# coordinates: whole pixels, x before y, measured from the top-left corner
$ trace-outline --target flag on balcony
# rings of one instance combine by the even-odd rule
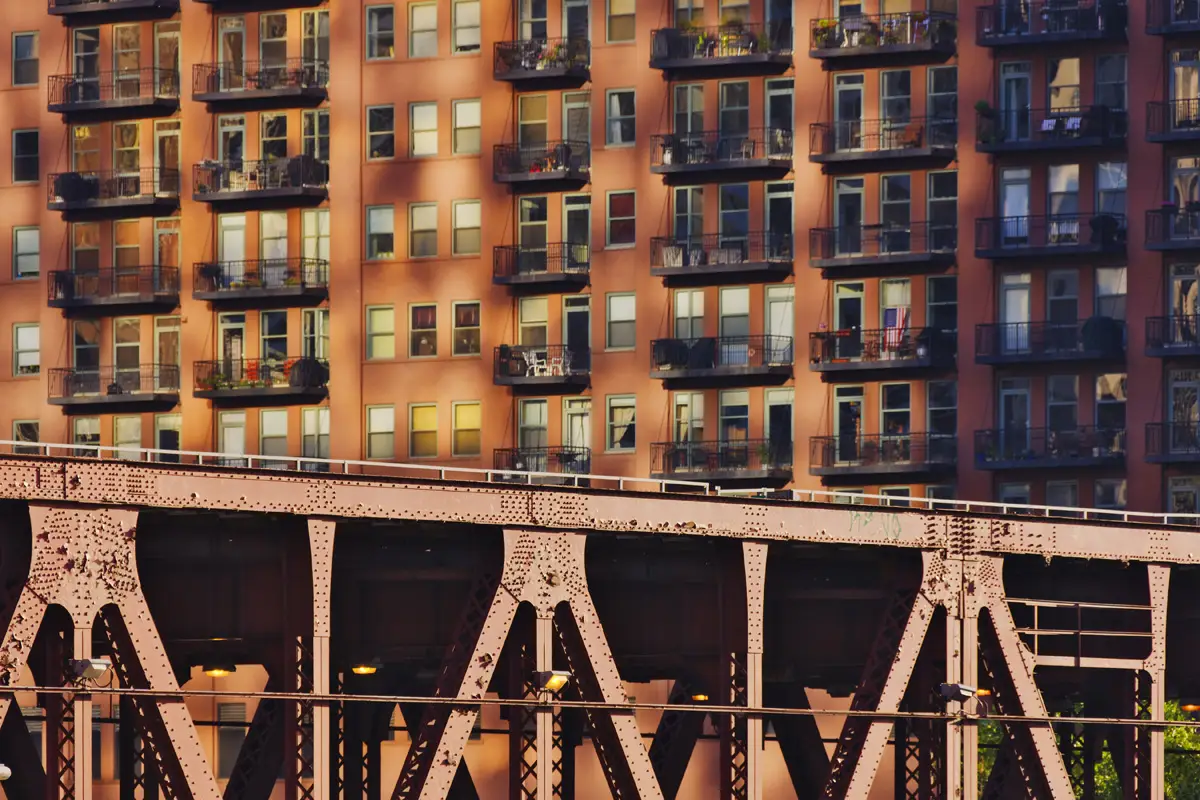
[[[903,343],[909,320],[910,309],[906,307],[885,309],[883,318],[884,326],[884,348],[889,351],[899,350]]]

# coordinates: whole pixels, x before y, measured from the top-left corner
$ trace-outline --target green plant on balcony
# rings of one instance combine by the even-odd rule
[[[299,286],[301,282],[299,278],[295,276],[288,276],[283,280],[283,285],[287,287],[294,287]]]
[[[882,42],[886,45],[897,45],[903,43],[903,37],[899,26],[895,24],[886,24],[883,29],[882,34]]]
[[[858,44],[862,46],[877,46],[880,41],[880,30],[877,24],[873,22],[868,22],[859,34]]]
[[[818,49],[833,49],[841,46],[843,39],[841,28],[837,19],[820,19],[813,28],[813,38]]]
[[[759,461],[763,468],[768,468],[773,466],[772,449],[769,443],[765,442],[761,442],[757,446],[756,450]]]

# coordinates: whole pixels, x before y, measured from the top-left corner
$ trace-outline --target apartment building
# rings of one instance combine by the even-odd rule
[[[716,482],[725,487],[779,487],[1119,508],[1196,510],[1200,482],[1196,255],[1200,247],[1199,9],[1186,2],[1006,2],[990,5],[837,2],[807,6],[775,0],[329,2],[232,0],[50,0],[7,9],[0,79],[11,152],[0,155],[0,188],[11,267],[0,276],[0,359],[9,358],[3,425],[16,440],[108,445],[133,458],[140,447],[222,452],[230,464],[301,456]]]

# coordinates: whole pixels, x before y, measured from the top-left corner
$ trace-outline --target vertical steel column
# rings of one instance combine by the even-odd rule
[[[44,694],[42,703],[45,709],[45,758],[47,778],[46,787],[46,800],[74,800],[73,747],[73,732],[72,707],[69,694]],[[58,627],[45,629],[45,680],[48,686],[62,686],[65,659],[69,657],[68,643],[65,639],[67,633]]]
[[[552,800],[554,793],[555,775],[553,755],[554,723],[552,708],[549,704],[538,707],[536,714],[536,741],[537,785],[536,800]],[[553,666],[552,660],[554,636],[553,612],[539,609],[535,624],[535,645],[534,649],[535,671],[540,672],[551,670]],[[542,687],[538,687],[541,700],[546,700],[545,692]]]
[[[72,755],[75,786],[74,796],[75,800],[92,800],[92,749],[90,740],[92,724],[92,702],[90,694],[81,692],[72,695],[72,717],[74,722]],[[73,626],[73,657],[77,659],[91,659],[92,619],[76,620]]]
[[[1151,563],[1147,568],[1151,603],[1152,653],[1143,664],[1150,681],[1150,717],[1155,722],[1164,722],[1166,652],[1167,642],[1167,618],[1171,569],[1169,565]],[[1149,792],[1150,800],[1163,800],[1165,796],[1165,729],[1159,726],[1151,728],[1149,738],[1150,779]]]
[[[331,618],[330,607],[333,554],[336,524],[331,521],[309,519],[308,524],[313,596],[313,622],[311,656],[311,689],[314,694],[323,695],[330,692],[330,652]],[[310,703],[312,758],[312,800],[330,800],[335,779],[331,753],[330,729],[331,725],[331,707],[326,701]]]
[[[746,720],[746,742],[745,797],[749,800],[763,800],[763,717],[756,709],[761,709],[763,704],[763,671],[765,582],[767,569],[768,547],[767,543],[743,542],[747,611],[746,702],[749,709]]]

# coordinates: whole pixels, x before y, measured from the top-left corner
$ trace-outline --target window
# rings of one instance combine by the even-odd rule
[[[93,447],[100,446],[100,417],[78,417],[73,419],[72,429],[73,439],[73,444]],[[82,454],[89,454],[88,450]]]
[[[882,505],[897,507],[910,507],[911,489],[905,485],[904,487],[880,487],[879,494],[886,499],[882,503]]]
[[[906,123],[911,120],[912,108],[912,95],[911,74],[910,70],[892,70],[881,73],[881,106],[883,118],[891,123]]]
[[[607,42],[631,42],[635,40],[636,32],[636,23],[635,12],[636,0],[607,0],[608,4],[607,13]]]
[[[454,321],[452,355],[479,355],[481,351],[480,318],[480,302],[461,302],[454,304]]]
[[[1124,452],[1123,443],[1126,424],[1126,375],[1121,373],[1100,374],[1096,378],[1095,396],[1096,402],[1095,421],[1097,432],[1114,452]]]
[[[1080,61],[1077,57],[1063,59],[1049,59],[1047,66],[1048,106],[1051,112],[1058,112],[1076,110],[1080,108]]]
[[[726,136],[746,135],[749,131],[750,117],[749,83],[744,81],[723,83],[719,85],[719,131]]]
[[[409,414],[410,418],[409,433],[409,456],[415,458],[433,458],[438,456],[437,427],[437,406],[432,404],[410,405]]]
[[[606,345],[607,349],[633,349],[636,345],[636,299],[634,294],[609,294],[606,298],[607,308]]]
[[[376,306],[366,308],[367,346],[366,356],[368,360],[391,359],[395,357],[394,310],[392,306]]]
[[[452,43],[455,52],[471,52],[478,51],[481,45],[480,22],[480,0],[454,0],[452,12],[452,22],[453,26]]]
[[[452,456],[478,456],[481,452],[481,404],[477,402],[455,402],[453,406],[453,421]]]
[[[520,401],[518,427],[518,446],[526,452],[521,454],[524,465],[517,468],[535,471],[544,471],[543,456],[539,451],[548,445],[548,433],[547,429],[548,407],[547,401],[543,399],[532,399]]]
[[[260,157],[264,160],[282,159],[287,157],[287,116],[283,113],[262,113],[260,117]]]
[[[285,263],[288,256],[288,216],[286,211],[262,211],[260,215],[259,225],[260,233],[260,258],[273,262],[278,265]],[[260,276],[260,278],[275,284],[285,279],[278,266],[268,266]],[[136,228],[132,231],[136,236]]]
[[[263,311],[260,315],[260,355],[262,360],[274,363],[286,362],[288,357],[288,338],[287,311]]]
[[[218,444],[219,452],[227,455],[240,456],[245,454],[245,411],[225,411],[220,413],[218,420]]]
[[[13,425],[13,438],[14,442],[31,443],[38,443],[40,439],[40,422],[36,420],[14,420]],[[13,454],[38,454],[40,448],[22,445],[17,445],[13,447]]]
[[[73,326],[73,366],[76,371],[98,373],[100,360],[99,356],[100,342],[99,324],[92,320],[81,320],[75,322]],[[94,389],[98,391],[98,386]]]
[[[1096,304],[1095,313],[1100,316],[1121,320],[1125,320],[1126,312],[1127,272],[1125,267],[1102,267],[1096,269],[1095,293],[1096,297]]]
[[[327,165],[330,157],[330,133],[329,128],[330,118],[328,109],[304,110],[302,117],[302,151],[304,155],[317,160]],[[326,165],[326,174],[328,169]]]
[[[137,176],[140,170],[140,127],[138,123],[122,123],[113,125],[113,165],[116,171],[122,175]]]
[[[936,276],[928,278],[927,287],[927,326],[936,330],[947,332],[953,332],[957,330],[957,319],[956,276]]]
[[[1061,508],[1075,508],[1079,506],[1078,497],[1078,484],[1074,481],[1048,481],[1046,487],[1044,505]]]
[[[1096,63],[1096,76],[1095,105],[1104,107],[1110,111],[1123,110],[1127,108],[1126,64],[1127,56],[1123,54],[1098,56]]]
[[[748,236],[750,220],[749,184],[727,184],[721,186],[719,190],[720,202],[718,224],[722,247],[735,245],[739,242],[744,242]]]
[[[629,247],[635,244],[636,231],[635,200],[635,191],[622,191],[608,193],[607,245],[611,247]]]
[[[302,355],[306,358],[328,359],[330,351],[329,342],[330,333],[328,308],[303,309],[301,318],[302,324]]]
[[[155,416],[155,432],[154,447],[159,450],[176,451],[180,450],[182,419],[181,414],[161,414]],[[154,460],[166,462],[179,462],[179,456],[165,453],[158,453],[153,456]]]
[[[409,6],[409,58],[420,58],[433,57],[437,55],[438,34],[437,29],[437,3],[414,3]]]
[[[745,390],[728,390],[719,392],[719,411],[718,428],[720,440],[725,442],[742,441],[748,440],[749,422],[749,393]]]
[[[1049,221],[1049,238],[1052,243],[1071,244],[1078,242],[1080,233],[1079,228],[1079,164],[1065,164],[1063,165],[1051,165],[1048,172],[1049,180],[1048,206],[1051,217]]]
[[[40,328],[38,324],[18,324],[14,326],[14,337],[13,374],[19,376],[37,375],[40,371]]]
[[[410,103],[410,155],[415,157],[436,155],[438,151],[437,120],[437,104],[433,102]]]
[[[261,14],[259,18],[259,46],[261,66],[278,69],[285,67],[287,60],[287,15],[283,13],[273,13],[269,14]]]
[[[436,323],[437,311],[436,305],[415,305],[410,307],[410,334],[409,357],[432,357],[437,355],[437,327]]]
[[[19,227],[13,229],[13,262],[15,278],[26,278],[35,277],[39,274],[40,266],[40,233],[38,227]]]
[[[546,297],[528,297],[520,299],[518,308],[519,344],[528,347],[540,347],[545,346],[548,340],[548,303]]]
[[[523,146],[531,146],[535,147],[543,144],[547,141],[549,128],[548,117],[548,101],[546,95],[523,95],[518,98],[518,142]]]
[[[384,106],[367,107],[368,148],[368,159],[392,159],[395,155],[394,136],[394,107],[390,105]]]
[[[100,170],[100,140],[97,132],[99,127],[78,125],[71,128],[72,170],[83,172]],[[118,141],[115,131],[116,126],[114,126],[114,142]]]
[[[1124,215],[1126,208],[1127,166],[1126,162],[1102,162],[1097,167],[1097,192],[1096,211],[1100,214]]]
[[[1125,479],[1099,479],[1095,481],[1093,506],[1099,509],[1111,509],[1122,510],[1126,508],[1126,495],[1127,485]]]
[[[312,209],[303,211],[301,236],[302,254],[303,258],[328,262],[330,257],[330,225],[328,209]],[[325,280],[328,276],[318,273],[321,280]]]
[[[13,152],[12,179],[13,183],[34,182],[39,181],[39,134],[37,130],[13,130]]]
[[[385,406],[368,406],[367,411],[367,459],[389,459],[394,457],[394,438],[395,414],[393,405]]]
[[[1016,505],[1028,505],[1030,501],[1030,487],[1028,483],[1005,483],[999,485],[998,498],[998,502],[1005,504]]]
[[[453,152],[457,155],[479,154],[481,147],[481,105],[479,99],[455,100],[453,106]]]
[[[330,16],[328,10],[302,12],[302,61],[306,67],[312,65],[319,67],[323,70],[328,63],[330,56]]]
[[[1056,375],[1047,377],[1047,428],[1053,432],[1074,432],[1078,426],[1078,382],[1075,376]]]
[[[13,40],[12,86],[37,86],[39,78],[38,47],[38,33],[15,33]]]
[[[606,94],[606,112],[607,116],[606,129],[606,144],[613,146],[629,146],[635,144],[635,92],[630,88],[620,90],[609,90]]]
[[[259,454],[266,456],[284,456],[288,455],[287,435],[288,431],[288,413],[286,409],[271,409],[262,411],[260,415],[260,437]]]
[[[129,460],[139,460],[141,456],[142,438],[142,421],[139,415],[113,417],[114,434],[113,441],[114,446],[117,450],[117,458]]]
[[[302,408],[302,457],[309,458],[329,458],[330,428],[330,411],[328,407]],[[305,465],[310,469],[320,468],[313,465]]]
[[[481,203],[477,200],[454,201],[452,208],[453,214],[453,239],[452,250],[454,255],[479,255],[481,251]]]
[[[226,779],[231,777],[243,743],[246,738],[248,729],[246,725],[246,703],[217,703],[217,778]]]
[[[367,59],[389,59],[394,57],[394,41],[395,37],[394,22],[394,11],[391,5],[385,6],[371,6],[366,8],[367,54]]]
[[[385,260],[394,258],[394,208],[390,206],[376,206],[367,208],[367,259],[372,260]]]
[[[958,99],[957,94],[957,66],[930,68],[928,72],[928,84],[927,115],[930,119],[930,137],[937,143],[953,144],[957,139]]]
[[[632,396],[615,396],[607,398],[606,443],[607,450],[614,451],[633,450],[636,446],[635,433],[636,398]]]
[[[437,253],[437,205],[430,203],[414,203],[409,206],[410,215],[409,236],[409,257],[418,258],[435,257]]]
[[[885,384],[880,387],[881,397],[881,431],[888,436],[907,436],[911,430],[911,385],[904,382],[896,384]]]

